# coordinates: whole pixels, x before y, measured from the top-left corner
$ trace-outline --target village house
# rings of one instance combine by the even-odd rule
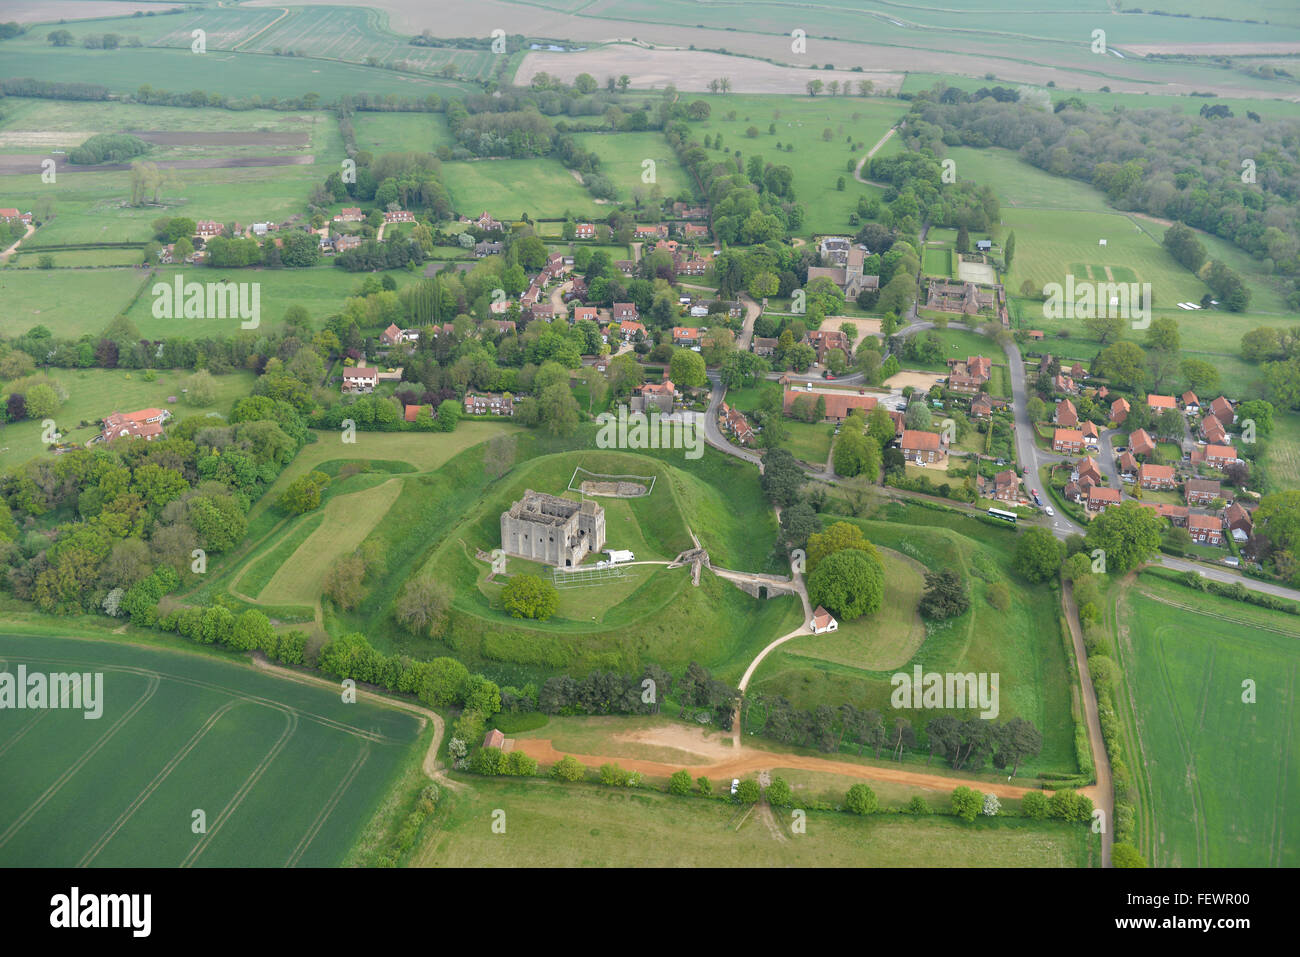
[[[700,330],[695,327],[673,327],[671,331],[672,335],[672,341],[674,346],[684,348],[695,348],[700,346],[701,340]]]
[[[506,224],[493,218],[484,210],[478,219],[472,221],[473,225],[486,232],[499,231],[506,231]]]
[[[1117,468],[1122,480],[1127,481],[1134,481],[1140,466],[1136,458],[1131,451],[1125,451],[1118,456],[1117,461]]]
[[[947,359],[950,374],[963,375],[969,377],[978,383],[988,382],[991,377],[991,360],[983,356],[970,356],[965,359]]]
[[[195,235],[205,239],[221,235],[223,228],[222,224],[216,221],[204,220],[199,220],[196,225]]]
[[[635,270],[635,262],[631,260],[615,260],[614,265],[624,276],[631,276]]]
[[[573,317],[573,322],[589,321],[594,322],[598,322],[598,310],[596,306],[579,305],[574,308]]]
[[[1205,464],[1212,468],[1221,469],[1238,460],[1234,447],[1225,445],[1208,445],[1205,450]]]
[[[394,346],[403,343],[413,343],[419,341],[419,331],[415,329],[402,329],[391,323],[380,336],[381,344],[388,346]]]
[[[1147,406],[1155,412],[1159,413],[1169,409],[1176,409],[1176,402],[1173,396],[1169,395],[1148,394],[1146,402]]]
[[[1222,525],[1221,521],[1217,516],[1205,514],[1193,513],[1188,516],[1188,532],[1194,542],[1214,546],[1222,545],[1223,541]]]
[[[1232,403],[1223,396],[1219,396],[1211,403],[1210,410],[1210,414],[1217,418],[1225,430],[1231,427],[1235,421],[1236,417]]]
[[[879,290],[879,275],[865,275],[863,271],[867,252],[862,246],[853,246],[843,252],[843,263],[832,266],[809,266],[806,281],[811,284],[816,278],[827,278],[839,288],[848,300],[853,300],[864,291],[873,292]]]
[[[1216,445],[1223,444],[1227,438],[1227,433],[1224,427],[1217,417],[1213,415],[1206,415],[1201,421],[1201,432],[1207,443]]]
[[[751,341],[751,348],[755,355],[762,357],[770,357],[775,353],[779,345],[779,341],[777,338],[765,337],[754,337]]]
[[[538,320],[549,321],[553,319],[555,315],[555,310],[553,304],[548,300],[535,303],[529,308],[532,318]]]
[[[1070,399],[1066,398],[1057,403],[1053,419],[1055,424],[1064,428],[1075,428],[1078,424],[1078,416],[1077,411]]]
[[[1089,488],[1087,495],[1086,509],[1090,512],[1099,512],[1112,505],[1118,505],[1121,501],[1121,492],[1117,489],[1096,485]]]
[[[143,438],[147,441],[152,441],[162,436],[163,432],[162,424],[172,417],[168,410],[153,408],[148,408],[128,413],[114,412],[102,420],[102,430],[99,437],[100,441],[107,442],[121,438]]]
[[[1186,481],[1184,487],[1185,500],[1189,505],[1208,506],[1215,498],[1223,498],[1221,483],[1216,480],[1192,478]]]
[[[1130,403],[1122,397],[1112,401],[1110,419],[1117,424],[1122,424],[1126,419],[1130,411]]]
[[[837,330],[814,330],[807,333],[804,338],[805,342],[815,349],[818,364],[825,365],[829,353],[834,350],[839,350],[847,360],[851,358],[851,349],[848,338],[844,333]]]
[[[1152,511],[1159,517],[1167,519],[1176,527],[1186,527],[1190,512],[1189,507],[1164,503],[1139,503],[1141,507]]]
[[[1026,334],[1031,341],[1042,341],[1045,337],[1045,333],[1041,330],[1028,330]]]
[[[1072,473],[1072,478],[1079,482],[1081,486],[1087,484],[1098,485],[1102,484],[1102,476],[1099,466],[1095,457],[1085,456],[1076,461]]]
[[[1159,490],[1173,489],[1176,485],[1174,469],[1172,466],[1144,463],[1140,468],[1138,474],[1138,484],[1142,489]]]
[[[811,627],[814,634],[822,634],[836,631],[838,627],[836,619],[823,607],[820,604],[814,611],[811,622]]]
[[[342,392],[346,394],[355,393],[372,393],[378,382],[378,369],[360,366],[343,369],[342,386]]]
[[[978,286],[972,282],[952,282],[940,279],[932,279],[929,284],[927,297],[926,308],[940,311],[961,313],[974,316],[983,310],[992,310],[997,302],[997,291]]]
[[[979,392],[981,383],[976,379],[966,375],[953,373],[948,376],[947,386],[949,391],[964,395],[973,395]]]
[[[1250,512],[1239,503],[1233,503],[1225,509],[1223,520],[1235,541],[1242,542],[1248,540],[1253,533],[1253,519]]]
[[[343,235],[334,238],[333,245],[336,252],[345,252],[349,250],[358,248],[361,244],[361,237],[353,235]]]
[[[668,234],[667,226],[662,224],[645,224],[641,225],[637,225],[634,230],[634,238],[639,240],[655,238],[666,238]]]
[[[639,335],[643,340],[647,334],[644,324],[634,320],[624,319],[620,321],[620,332],[621,338],[625,341],[633,341],[635,337]]]
[[[1098,446],[1100,433],[1096,424],[1090,421],[1086,421],[1079,427],[1085,442],[1088,446],[1094,447]]]
[[[594,239],[596,235],[596,226],[592,223],[585,222],[576,224],[575,229],[575,237],[578,239]]]
[[[841,422],[855,409],[860,409],[867,415],[877,404],[876,397],[867,395],[863,392],[853,392],[845,390],[827,390],[814,392],[810,386],[804,389],[786,388],[783,394],[783,410],[785,415],[791,415],[800,397],[807,397],[807,402],[815,403],[821,398],[825,403],[825,414],[823,421]],[[791,381],[783,377],[782,384]]]
[[[672,412],[676,394],[675,384],[670,380],[666,379],[659,383],[646,383],[638,387],[632,398],[631,407],[632,412],[648,412],[652,406],[665,415]]]
[[[1180,398],[1180,402],[1185,413],[1191,415],[1199,414],[1199,400],[1194,392],[1187,390]]]
[[[1087,379],[1087,372],[1086,371],[1080,362],[1076,361],[1069,370],[1069,375],[1075,380]]]
[[[943,446],[942,437],[937,433],[905,429],[900,440],[900,447],[906,461],[918,464],[930,464],[942,461],[946,455]]]
[[[617,302],[613,304],[611,313],[613,320],[617,321],[630,320],[638,320],[639,316],[637,306],[633,303],[624,302],[622,303]]]
[[[364,215],[359,207],[346,207],[333,217],[333,222],[359,222],[364,220]]]
[[[383,214],[383,223],[388,224],[393,223],[414,222],[415,220],[413,213],[406,210],[398,210],[394,211],[385,211]]]
[[[21,221],[25,223],[30,223],[31,219],[31,213],[22,214],[17,208],[0,208],[0,220],[8,222],[17,221]]]
[[[992,480],[986,480],[982,475],[978,477],[979,494],[984,497],[1015,505],[1020,501],[1020,479],[1014,470],[1008,469],[995,474]]]
[[[1053,378],[1053,392],[1073,395],[1078,393],[1078,388],[1073,379],[1067,375],[1059,373]]]
[[[681,228],[681,233],[686,239],[690,240],[707,239],[709,235],[709,228],[706,224],[692,223],[687,223]]]
[[[1082,433],[1078,429],[1058,428],[1054,431],[1053,446],[1053,452],[1065,454],[1076,454],[1082,451],[1084,444]]]
[[[743,413],[724,402],[720,405],[719,425],[732,435],[745,446],[753,445],[754,437],[753,429]]]
[[[514,412],[513,398],[510,394],[484,393],[471,393],[466,394],[464,405],[467,414],[474,415],[499,415],[512,416]]]
[[[1151,455],[1156,450],[1156,444],[1149,434],[1144,429],[1140,429],[1130,434],[1129,439],[1129,445],[1134,456],[1144,456]]]
[[[473,248],[475,258],[484,258],[488,256],[502,253],[504,246],[503,242],[483,240],[475,244]]]
[[[986,393],[980,393],[971,401],[970,410],[971,418],[982,419],[990,418],[993,410],[993,402],[990,396]]]
[[[690,205],[680,202],[673,202],[671,209],[672,214],[675,218],[684,219],[702,219],[707,218],[708,212],[706,207],[697,205]]]
[[[514,320],[487,320],[484,325],[498,334],[506,333],[513,335],[516,333],[517,325]]]

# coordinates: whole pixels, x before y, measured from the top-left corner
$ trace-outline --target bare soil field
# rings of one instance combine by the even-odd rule
[[[314,155],[291,156],[216,158],[205,158],[152,161],[160,169],[212,169],[276,167],[294,165],[312,165],[315,160]],[[41,172],[41,157],[34,154],[2,154],[0,158],[0,176],[36,173]],[[56,170],[67,170],[77,172],[105,172],[130,171],[131,165],[125,163],[78,166],[68,163],[63,155],[54,157]]]
[[[868,336],[879,336],[881,331],[881,320],[877,319],[843,316],[827,316],[821,326],[826,329],[838,331],[842,325],[849,324],[857,330],[857,335],[855,339],[855,345],[861,342]]]
[[[159,145],[176,146],[235,146],[304,147],[310,144],[310,135],[306,133],[278,133],[247,131],[178,132],[160,130],[134,130],[128,132],[139,139]]]
[[[1243,42],[1188,42],[1168,44],[1139,44],[1135,45],[1119,44],[1116,48],[1124,52],[1141,56],[1156,55],[1227,56],[1244,56],[1300,53],[1300,44],[1292,42],[1261,43]]]
[[[160,9],[157,3],[139,3],[120,0],[60,0],[56,7],[47,0],[9,0],[3,4],[3,18],[25,24],[89,18],[128,16],[138,11],[156,12]]]
[[[928,391],[940,377],[938,373],[932,373],[908,371],[902,371],[884,381],[883,386],[896,392],[907,386],[911,386],[922,391]]]
[[[687,50],[647,49],[638,45],[621,44],[575,53],[531,52],[524,57],[514,82],[527,85],[537,73],[546,73],[571,83],[582,72],[598,77],[627,74],[634,89],[661,88],[672,82],[681,91],[707,92],[709,82],[725,76],[731,79],[733,93],[806,93],[806,83],[813,79],[838,80],[856,87],[857,80],[871,79],[877,92],[896,92],[902,84],[902,73],[830,71],[783,67],[753,59]]]

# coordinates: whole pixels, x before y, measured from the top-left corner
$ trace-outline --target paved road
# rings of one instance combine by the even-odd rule
[[[712,389],[709,406],[705,416],[705,439],[707,444],[725,453],[759,466],[761,472],[761,456],[733,445],[722,432],[718,425],[719,409],[725,395],[725,389],[716,373],[710,373],[709,378]]]
[[[740,299],[746,310],[741,333],[737,341],[737,349],[743,351],[749,351],[753,335],[754,323],[762,311],[761,306],[747,294],[741,292]]]

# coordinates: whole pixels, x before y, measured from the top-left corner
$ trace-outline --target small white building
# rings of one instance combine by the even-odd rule
[[[610,564],[617,564],[631,562],[635,559],[634,553],[630,550],[607,550]]]
[[[836,631],[838,628],[838,623],[834,617],[823,607],[819,605],[814,612],[812,618],[812,630],[814,634],[822,634]]]

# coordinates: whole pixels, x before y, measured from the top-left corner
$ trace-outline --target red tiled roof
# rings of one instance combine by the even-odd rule
[[[905,430],[900,441],[900,448],[927,451],[937,451],[940,447],[940,437],[938,433],[916,430]]]

